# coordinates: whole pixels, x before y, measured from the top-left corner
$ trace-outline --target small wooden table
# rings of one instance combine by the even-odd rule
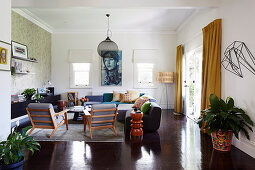
[[[133,111],[130,114],[132,119],[131,122],[131,135],[134,136],[142,136],[143,134],[143,128],[142,130],[143,124],[143,119],[142,121],[143,114],[142,112],[138,113]]]

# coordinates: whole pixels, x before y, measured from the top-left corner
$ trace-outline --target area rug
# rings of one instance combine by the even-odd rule
[[[113,130],[111,129],[106,129],[92,130],[92,139],[90,139],[90,134],[87,126],[86,131],[85,133],[83,129],[84,127],[83,122],[82,120],[72,121],[73,115],[72,113],[68,113],[68,116],[69,130],[66,130],[66,128],[65,124],[58,128],[54,135],[50,139],[49,137],[53,130],[54,129],[36,129],[32,132],[30,136],[31,136],[37,141],[75,141],[96,142],[123,142],[124,140],[124,124],[117,121],[116,120],[115,127],[117,133],[117,136],[115,136]]]

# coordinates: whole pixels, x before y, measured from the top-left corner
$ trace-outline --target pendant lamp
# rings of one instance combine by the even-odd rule
[[[107,38],[99,44],[97,50],[99,55],[101,56],[101,52],[104,51],[118,51],[118,47],[116,43],[110,39],[110,38],[112,34],[112,33],[109,28],[109,20],[110,14],[106,14],[106,16],[108,19],[108,25],[107,34]]]

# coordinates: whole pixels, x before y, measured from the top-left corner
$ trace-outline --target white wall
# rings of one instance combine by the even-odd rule
[[[128,89],[133,89],[133,62],[132,64],[133,49],[159,49],[159,57],[158,55],[159,62],[158,66],[159,70],[157,71],[175,71],[176,38],[176,35],[163,34],[151,33],[114,33],[112,38],[118,45],[120,50],[122,50],[122,87],[104,87],[100,86],[100,58],[96,50],[98,45],[101,41],[105,39],[105,34],[97,33],[91,33],[85,34],[52,34],[52,75],[51,79],[56,89],[56,93],[61,93],[64,98],[67,91],[79,91],[79,97],[91,94],[101,94],[105,92],[112,92],[113,90],[124,91]],[[67,61],[68,53],[68,49],[92,49],[94,52],[94,60],[92,89],[69,89],[69,66]],[[146,92],[150,94],[154,97],[160,100],[162,88],[162,85],[160,85],[155,89],[137,89],[143,92]],[[170,94],[169,97],[169,103],[173,108],[174,102],[174,83],[168,86]],[[163,102],[163,95],[161,103],[162,103],[162,107],[166,105],[166,98]]]
[[[233,41],[238,40],[245,42],[248,47],[254,56],[255,54],[255,43],[254,39],[255,33],[255,23],[252,19],[252,16],[255,16],[255,12],[253,8],[255,5],[255,1],[249,0],[243,0],[242,2],[237,0],[222,0],[220,7],[217,9],[203,10],[198,12],[193,16],[178,30],[177,37],[177,44],[183,43],[190,47],[195,47],[199,44],[197,40],[197,36],[201,31],[202,28],[217,18],[223,18],[222,29],[222,57],[225,50],[227,46],[231,44]],[[255,85],[255,76],[251,73],[247,71],[244,67],[242,69],[244,78],[240,78],[226,70],[222,67],[221,71],[222,73],[222,95],[221,97],[225,99],[226,97],[230,96],[234,98],[236,106],[240,107],[247,111],[247,112],[254,122],[255,120],[255,110],[254,112],[255,99],[254,95],[255,95],[254,89]],[[255,157],[255,132],[250,133],[251,140],[249,142],[241,133],[240,140],[235,139],[234,137],[233,144],[253,157]],[[202,39],[200,39],[200,44],[202,44]]]
[[[1,128],[0,133],[0,141],[5,140],[9,133],[10,133],[10,129],[11,125],[10,126],[11,120],[11,76],[10,71],[1,71],[0,69],[0,78],[1,76],[0,85],[0,124]],[[11,0],[6,0],[2,2],[1,1],[0,10],[1,21],[0,34],[0,40],[6,42],[10,43],[11,41]]]

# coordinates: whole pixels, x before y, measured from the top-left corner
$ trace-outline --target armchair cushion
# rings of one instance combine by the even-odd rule
[[[114,109],[116,109],[116,105],[114,104],[100,104],[98,105],[93,105],[92,107],[93,111],[93,115],[93,116],[102,115],[108,115],[115,114],[115,111],[114,110],[112,111],[102,111],[102,112],[99,110]],[[114,117],[113,116],[111,117],[104,117],[92,118],[92,121],[100,121],[109,120],[113,120]],[[99,124],[92,124],[93,128],[95,126],[110,125],[113,123],[99,123],[101,124],[97,123]],[[96,112],[94,112],[94,111],[98,111]]]
[[[51,109],[52,113],[55,114],[54,109],[52,104],[48,103],[30,103],[29,105],[28,103],[28,108],[31,109],[40,109],[44,110]],[[34,115],[50,115],[49,111],[30,111],[31,115],[31,116]],[[32,117],[33,121],[34,120],[48,121],[52,121],[52,118],[50,117]],[[53,123],[45,123],[35,122],[34,121],[35,125],[53,126]]]

